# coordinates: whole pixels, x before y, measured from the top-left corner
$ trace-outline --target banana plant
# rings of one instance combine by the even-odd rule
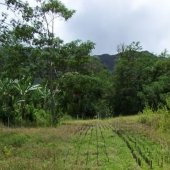
[[[18,99],[17,103],[20,104],[20,110],[22,118],[22,119],[26,119],[26,104],[28,104],[31,99],[31,98],[33,94],[33,92],[37,91],[41,88],[40,84],[35,84],[35,85],[31,82],[31,78],[25,78],[25,77],[20,80],[15,80],[14,87],[15,90],[17,94],[18,98]]]
[[[47,84],[43,87],[38,89],[38,94],[40,97],[41,100],[42,98],[42,109],[43,107],[46,111],[48,108],[48,101],[50,98],[50,93],[51,95],[50,90],[47,86]]]

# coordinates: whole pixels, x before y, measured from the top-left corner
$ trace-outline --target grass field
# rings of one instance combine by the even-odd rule
[[[147,170],[151,169],[156,170],[170,170],[170,135],[161,133],[139,123],[137,117],[123,117],[114,119],[102,120],[76,121],[69,121],[64,123],[56,128],[0,128],[0,170],[23,170],[27,169],[34,170],[40,170],[44,169],[51,170],[79,170],[83,169],[102,170]]]

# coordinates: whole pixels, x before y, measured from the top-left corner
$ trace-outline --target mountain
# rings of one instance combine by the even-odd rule
[[[114,69],[115,64],[118,57],[118,54],[113,55],[105,54],[101,54],[103,55],[99,55],[95,56],[98,57],[101,61],[109,70],[113,71]]]
[[[100,59],[101,63],[105,65],[106,67],[107,68],[111,71],[113,71],[115,67],[116,61],[118,58],[118,54],[112,55],[107,54],[104,54],[100,55],[96,55],[96,57]],[[148,51],[143,51],[139,52],[136,52],[136,54],[141,54],[146,55],[151,57],[155,57],[157,56],[153,54]]]

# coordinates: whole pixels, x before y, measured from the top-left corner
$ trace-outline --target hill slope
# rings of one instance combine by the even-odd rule
[[[103,54],[101,55],[97,55],[97,56],[101,61],[108,69],[112,71],[113,69],[114,71],[115,62],[116,64],[116,59],[118,58],[118,54],[112,55],[107,54]]]
[[[102,54],[100,55],[96,55],[96,57],[98,57],[100,59],[101,63],[105,65],[110,71],[113,71],[115,67],[116,61],[118,58],[118,54],[111,55],[107,54]],[[136,52],[140,54],[141,53],[144,55],[149,55],[151,57],[155,57],[157,56],[153,54],[148,51],[143,51],[139,52]]]

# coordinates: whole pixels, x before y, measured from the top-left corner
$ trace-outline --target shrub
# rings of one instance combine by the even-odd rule
[[[72,120],[73,119],[70,115],[66,114],[64,114],[60,119],[59,121],[61,125],[63,123],[66,121]]]
[[[149,107],[145,107],[143,111],[143,112],[138,113],[140,114],[139,121],[141,123],[146,124],[151,126],[152,122],[152,117],[154,113],[152,109]]]
[[[51,122],[51,117],[49,113],[47,113],[42,109],[34,109],[34,114],[37,127],[38,126],[49,126]]]
[[[153,111],[150,107],[149,109],[148,107],[144,109],[142,113],[140,113],[139,122],[153,127],[154,128],[160,130],[164,132],[166,132],[170,130],[170,111],[165,107],[161,108],[156,111]]]

